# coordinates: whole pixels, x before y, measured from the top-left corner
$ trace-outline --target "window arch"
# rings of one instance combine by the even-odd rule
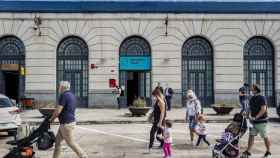
[[[25,47],[22,41],[18,38],[14,36],[7,36],[0,38],[0,64],[19,64],[23,66],[25,65]]]
[[[61,41],[58,47],[58,57],[64,57],[68,58],[73,57],[77,57],[88,58],[88,54],[89,52],[88,47],[85,41],[82,39],[78,37],[74,36],[71,36],[66,38]]]
[[[141,37],[137,36],[133,36],[126,38],[121,44],[119,52],[120,54],[120,56],[150,56],[151,54],[151,48],[149,43],[148,42],[148,41]]]
[[[267,38],[260,36],[256,36],[254,37],[253,37],[247,41],[244,47],[244,81],[247,83],[252,84],[256,84],[260,85],[262,92],[263,90],[263,96],[264,94],[267,98],[269,106],[270,105],[274,105],[275,101],[274,84],[274,50],[275,52],[273,45]]]
[[[182,98],[184,104],[184,98],[188,89],[193,89],[197,96],[201,101],[203,105],[210,105],[214,103],[214,99],[213,78],[213,48],[208,40],[200,36],[195,36],[190,38],[183,44],[182,51]]]
[[[65,80],[70,82],[71,84],[71,91],[73,91],[79,100],[79,105],[82,106],[87,106],[88,104],[88,61],[89,51],[88,46],[84,40],[78,37],[74,36],[70,36],[62,40],[59,44],[57,50],[57,85],[58,87],[60,81]]]

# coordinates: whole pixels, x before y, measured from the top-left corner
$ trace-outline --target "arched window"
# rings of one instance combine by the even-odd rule
[[[256,36],[248,40],[244,47],[244,81],[247,83],[252,84],[256,84],[260,85],[262,92],[262,94],[266,96],[268,101],[269,106],[270,105],[274,105],[275,101],[274,86],[274,48],[272,44],[269,40],[264,37],[258,36]]]
[[[25,65],[25,47],[22,41],[16,37],[14,36],[7,36],[0,38],[0,64],[19,64],[23,66]]]
[[[213,77],[213,50],[211,45],[209,41],[201,36],[195,36],[190,38],[183,44],[182,51],[182,96],[183,100],[185,100],[184,98],[188,89],[192,89],[196,93],[197,97],[202,101],[202,105],[210,105],[214,103]]]
[[[88,104],[88,59],[89,51],[88,46],[85,41],[78,37],[74,36],[70,36],[62,40],[58,46],[57,51],[57,85],[58,85],[60,81],[69,81],[71,84],[71,91],[75,93],[75,94],[79,100],[79,105],[82,106],[87,106]]]
[[[126,38],[122,43],[120,47],[120,56],[150,56],[151,54],[151,49],[149,44],[144,38],[137,36],[131,36],[133,37]]]

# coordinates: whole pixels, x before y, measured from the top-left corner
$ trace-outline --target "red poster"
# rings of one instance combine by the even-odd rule
[[[111,88],[115,88],[116,86],[116,80],[114,79],[109,79],[109,87]]]

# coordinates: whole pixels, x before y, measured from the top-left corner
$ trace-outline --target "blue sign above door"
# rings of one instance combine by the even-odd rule
[[[120,65],[119,69],[122,70],[151,70],[151,57],[149,56],[124,56],[120,57]]]

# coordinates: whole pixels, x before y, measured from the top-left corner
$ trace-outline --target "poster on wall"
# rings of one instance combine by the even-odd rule
[[[151,69],[151,57],[149,56],[145,57],[147,56],[134,57],[136,56],[122,56],[124,57],[120,57],[120,64],[119,69],[122,70],[133,70],[133,71],[137,70],[146,71]]]
[[[109,79],[109,88],[115,88],[116,86],[116,80],[114,79]]]

